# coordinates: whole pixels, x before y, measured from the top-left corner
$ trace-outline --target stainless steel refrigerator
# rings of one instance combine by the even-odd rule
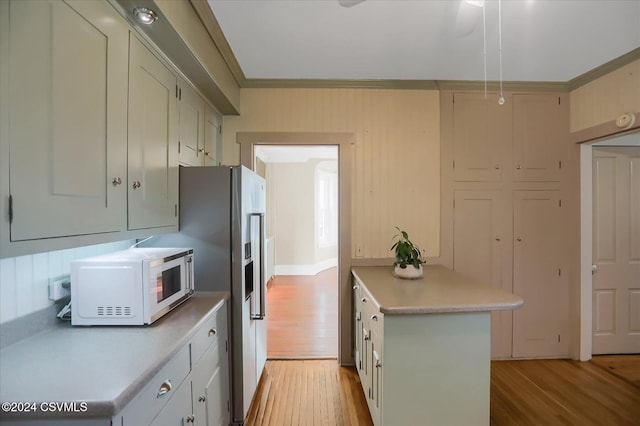
[[[179,233],[159,236],[152,239],[146,245],[180,247],[192,247],[194,251],[195,275],[195,291],[231,291],[231,380],[232,386],[231,415],[234,426],[243,424],[266,362],[265,253],[265,180],[244,166],[218,166],[213,167],[180,167],[180,210]]]

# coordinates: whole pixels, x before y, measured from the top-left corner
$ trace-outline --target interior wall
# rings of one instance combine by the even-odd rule
[[[610,73],[574,90],[570,94],[570,132],[576,132],[582,130],[614,120],[620,115],[627,112],[640,112],[640,58]]]
[[[310,162],[302,163],[270,163],[269,174],[267,182],[267,191],[272,191],[272,197],[268,200],[274,203],[268,207],[273,218],[272,234],[275,239],[275,255],[276,275],[281,274],[278,270],[278,266],[287,265],[305,265],[315,263],[314,249],[315,245],[314,222],[315,213],[314,192],[314,164]]]
[[[223,126],[223,164],[236,164],[240,163],[240,149],[236,141],[237,132],[345,132],[355,134],[354,165],[351,170],[351,258],[391,258],[392,254],[389,249],[396,225],[407,230],[413,239],[430,257],[439,255],[440,191],[440,133],[439,92],[434,90],[339,89],[241,89],[241,116],[225,116]]]

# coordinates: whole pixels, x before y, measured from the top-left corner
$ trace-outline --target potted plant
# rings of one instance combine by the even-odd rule
[[[420,248],[409,239],[407,232],[397,227],[398,232],[393,238],[394,242],[390,250],[395,251],[394,276],[401,278],[412,279],[421,278],[423,275],[423,271],[422,264],[426,262],[423,260]]]

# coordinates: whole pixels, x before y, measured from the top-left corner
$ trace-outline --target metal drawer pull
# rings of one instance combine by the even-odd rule
[[[115,177],[117,178],[113,178],[112,182],[113,186],[121,185],[122,181],[120,177]]]
[[[186,417],[186,422],[189,423],[195,423],[195,417],[194,415],[190,415]]]
[[[206,401],[206,397],[203,393],[203,395],[200,395],[198,399],[199,402],[204,402]]]
[[[163,397],[165,395],[172,389],[172,386],[170,380],[166,379],[161,385],[157,394],[157,398]]]
[[[209,330],[208,335],[210,337],[217,334],[217,332],[216,328],[213,328]]]
[[[132,188],[135,189],[140,188],[141,186],[141,185],[140,181],[134,181],[132,184]]]

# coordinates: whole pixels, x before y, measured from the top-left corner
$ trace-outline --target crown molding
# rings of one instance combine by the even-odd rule
[[[360,80],[340,79],[246,79],[242,88],[349,88],[372,89],[392,89],[415,90],[439,90],[436,82],[432,80],[372,80],[364,79]]]
[[[506,81],[502,83],[502,90],[512,92],[526,91],[527,92],[556,92],[565,93],[569,91],[567,83],[563,82],[546,82],[524,81]],[[437,83],[439,90],[464,90],[481,91],[485,90],[485,81],[447,80],[438,80]],[[496,81],[486,81],[486,91],[500,92],[500,82]]]
[[[579,76],[572,79],[567,83],[570,91],[572,91],[616,70],[634,61],[640,59],[640,47],[635,49],[608,62],[597,67]]]

